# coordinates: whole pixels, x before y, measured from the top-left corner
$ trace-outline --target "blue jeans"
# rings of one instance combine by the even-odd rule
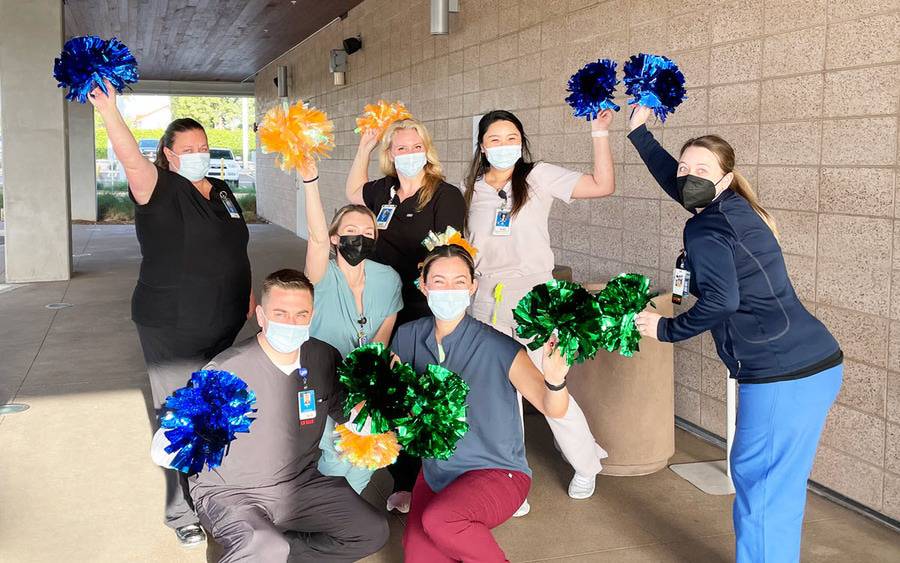
[[[806,378],[770,383],[740,384],[735,436],[730,461],[736,496],[733,507],[733,515],[736,538],[736,559],[738,563],[799,562],[802,525],[806,499],[806,486],[827,414],[842,384],[843,365],[839,365]]]

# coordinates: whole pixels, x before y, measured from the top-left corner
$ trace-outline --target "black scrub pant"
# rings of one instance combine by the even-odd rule
[[[401,450],[395,463],[387,467],[394,481],[392,492],[406,491],[411,493],[421,469],[421,459],[408,455],[405,451]],[[414,321],[432,314],[426,302],[421,300],[410,300],[404,295],[405,308],[398,312],[392,336],[396,333],[397,328],[403,324]]]
[[[201,524],[225,550],[219,563],[246,562],[273,563],[291,562],[330,563],[354,562],[376,552],[388,541],[389,529],[385,515],[359,496],[342,477],[323,476],[313,465],[293,480],[266,487],[242,488],[197,485],[193,491]]]
[[[149,377],[152,399],[151,426],[154,433],[159,429],[159,416],[163,410],[165,400],[177,389],[185,386],[194,371],[201,369],[212,358],[232,345],[243,323],[224,330],[210,330],[212,334],[192,334],[173,328],[148,327],[136,323],[138,333]],[[166,487],[165,524],[174,529],[199,522],[192,504],[185,475],[176,470],[165,469]]]

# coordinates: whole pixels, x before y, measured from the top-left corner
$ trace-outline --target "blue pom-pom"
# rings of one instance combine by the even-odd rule
[[[68,87],[67,99],[85,103],[90,92],[98,86],[108,95],[103,79],[109,80],[117,92],[121,93],[127,84],[137,82],[139,77],[136,60],[127,47],[117,39],[104,40],[96,36],[83,36],[73,38],[66,42],[60,57],[54,60],[54,77],[58,82],[58,87]]]
[[[572,93],[566,98],[566,102],[574,109],[573,115],[591,120],[596,119],[600,111],[608,109],[616,111],[620,109],[613,101],[615,87],[619,82],[616,77],[616,62],[608,59],[603,59],[587,64],[569,78],[567,90]]]
[[[684,85],[685,77],[674,62],[663,56],[643,54],[633,56],[623,65],[624,81],[626,88],[626,93],[632,96],[628,103],[652,108],[655,115],[664,123],[668,113],[674,112],[676,107],[687,97]]]
[[[247,416],[256,411],[252,406],[256,399],[255,394],[242,379],[226,371],[202,370],[193,373],[187,386],[179,389],[166,399],[165,407],[169,410],[161,419],[161,427],[169,430],[164,433],[171,443],[166,448],[167,453],[178,452],[172,463],[172,467],[187,474],[195,474],[202,470],[206,464],[210,470],[221,465],[226,449],[237,432],[247,433],[254,419]]]

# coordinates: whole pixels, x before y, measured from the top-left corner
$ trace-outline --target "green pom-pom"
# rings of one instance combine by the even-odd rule
[[[466,401],[469,390],[468,384],[458,375],[438,365],[429,365],[427,372],[419,377],[408,422],[397,427],[397,439],[406,451],[413,456],[433,459],[446,460],[451,457],[459,440],[468,430]]]
[[[351,409],[362,401],[366,402],[356,419],[362,424],[368,416],[371,420],[371,430],[372,434],[388,432],[399,424],[405,424],[408,418],[415,391],[413,387],[417,378],[414,370],[407,364],[399,362],[391,367],[391,352],[381,343],[369,343],[349,353],[338,371],[340,381],[346,389],[345,414],[349,414]]]
[[[602,312],[602,332],[600,338],[602,348],[610,352],[618,350],[622,356],[631,357],[635,351],[639,351],[639,343],[641,336],[634,322],[634,317],[643,310],[656,294],[649,291],[650,279],[640,274],[629,273],[615,276],[595,298]]]
[[[558,337],[558,345],[569,365],[593,358],[599,349],[599,340],[602,329],[600,305],[589,292],[577,283],[558,280],[554,280],[538,285],[522,298],[513,312],[517,325],[516,331],[519,338],[532,339],[527,346],[534,351],[544,345],[556,330]]]

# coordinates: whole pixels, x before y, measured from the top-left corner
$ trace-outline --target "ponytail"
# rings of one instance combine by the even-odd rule
[[[779,232],[775,220],[771,215],[760,203],[756,194],[747,179],[736,170],[732,170],[734,178],[730,187],[733,191],[745,199],[770,229],[778,240]]]

